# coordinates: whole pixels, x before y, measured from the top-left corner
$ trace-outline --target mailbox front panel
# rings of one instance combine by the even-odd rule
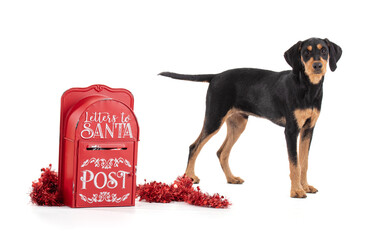
[[[79,144],[77,174],[76,207],[83,207],[124,206],[128,206],[132,205],[133,193],[134,162],[133,155],[135,145],[134,142],[110,141],[83,141],[81,140]]]
[[[76,207],[94,207],[117,206],[131,206],[135,204],[135,177],[138,130],[136,118],[131,109],[126,105],[118,101],[111,99],[100,99],[87,107],[82,113],[76,126],[76,134],[75,138],[77,146],[77,151],[75,165],[74,202]]]

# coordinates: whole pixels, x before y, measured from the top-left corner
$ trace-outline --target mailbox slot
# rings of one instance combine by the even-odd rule
[[[86,150],[127,150],[127,148],[125,144],[121,143],[109,144],[111,143],[103,143],[99,144],[88,144],[86,148]]]

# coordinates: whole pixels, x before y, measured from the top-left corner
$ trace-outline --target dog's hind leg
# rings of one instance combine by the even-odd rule
[[[210,117],[207,113],[206,115],[201,133],[194,143],[190,145],[189,150],[189,154],[187,166],[185,174],[193,180],[193,183],[199,183],[199,179],[195,174],[195,165],[196,159],[198,155],[203,147],[211,138],[213,136],[217,133],[227,117],[223,114],[219,114],[211,116]]]
[[[220,148],[217,152],[218,157],[222,168],[226,177],[228,183],[235,184],[241,184],[245,181],[239,177],[235,177],[232,173],[229,166],[229,158],[230,152],[233,146],[240,136],[245,129],[248,120],[248,116],[245,116],[238,113],[234,113],[226,120],[227,126],[227,135],[225,140]]]

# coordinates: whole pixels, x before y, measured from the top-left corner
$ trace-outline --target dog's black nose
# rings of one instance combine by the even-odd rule
[[[313,64],[313,68],[316,70],[321,70],[322,66],[322,63],[320,62],[314,62]]]

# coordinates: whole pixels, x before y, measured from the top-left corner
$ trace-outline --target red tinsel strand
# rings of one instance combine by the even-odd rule
[[[183,201],[193,205],[206,207],[219,208],[226,208],[231,205],[229,201],[219,194],[215,194],[212,196],[206,193],[202,193],[198,186],[195,190],[192,185],[193,185],[192,180],[185,175],[177,178],[173,184],[169,186],[169,185],[162,183],[153,182],[149,183],[145,183],[144,185],[138,185],[136,194],[140,201],[144,200],[150,202],[155,202],[168,203],[172,201]]]
[[[172,201],[170,191],[169,191],[171,187],[168,185],[164,183],[159,182],[159,183],[155,181],[150,183],[146,183],[146,180],[144,185],[140,185],[137,187],[136,194],[138,198],[139,196],[139,201],[145,200],[149,202],[151,202],[168,203]]]
[[[32,183],[32,190],[30,194],[31,199],[32,203],[42,206],[62,206],[63,204],[58,191],[58,177],[57,172],[51,170],[52,165],[50,163],[49,168],[41,168],[42,173],[40,178]]]
[[[192,191],[187,197],[185,201],[190,204],[198,206],[208,207],[217,208],[227,208],[230,204],[228,200],[218,194],[215,194],[212,196],[206,193],[201,192],[199,187],[197,187],[196,191]]]

